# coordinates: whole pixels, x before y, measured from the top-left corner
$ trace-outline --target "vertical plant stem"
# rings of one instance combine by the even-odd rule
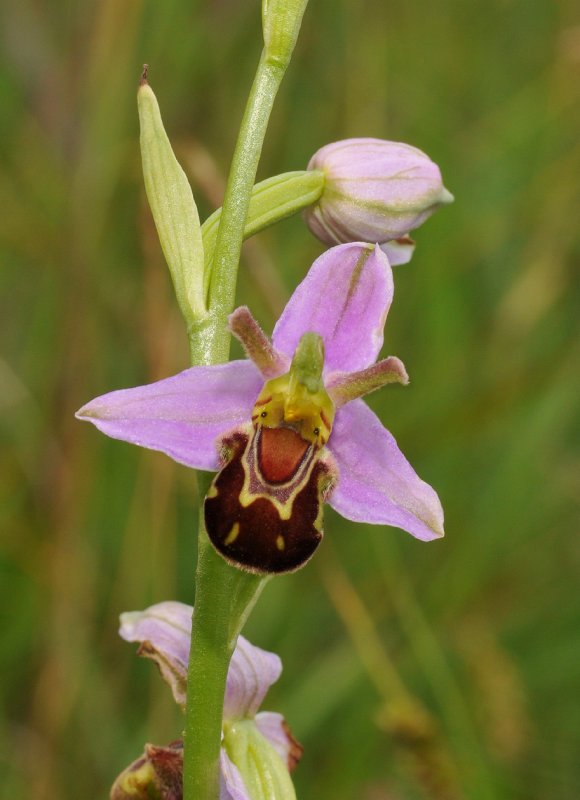
[[[199,530],[199,549],[188,680],[188,690],[184,737],[184,800],[219,800],[219,762],[224,694],[228,668],[238,635],[266,580],[263,576],[252,575],[232,567],[216,554],[207,539],[202,509]],[[216,241],[209,293],[210,319],[198,329],[190,331],[192,364],[214,364],[226,361],[229,354],[229,334],[227,330],[227,317],[233,308],[238,264],[249,202],[269,116],[284,70],[278,65],[269,64],[261,57],[243,120],[233,160]],[[201,498],[205,497],[209,484],[207,476],[199,474]]]
[[[184,800],[216,800],[219,796],[219,763],[224,695],[229,663],[239,634],[267,579],[263,576],[252,575],[230,566],[214,551],[207,538],[202,516],[200,523],[199,552],[196,579],[196,593],[188,674],[188,689],[184,736]],[[203,490],[209,488],[206,480]]]
[[[232,567],[216,554],[206,537],[202,509],[199,530],[199,549],[188,678],[188,687],[184,739],[184,765],[183,780],[184,800],[219,800],[219,764],[224,694],[229,663],[239,634],[266,580],[263,576],[256,576]],[[262,53],[243,118],[230,170],[212,264],[204,264],[211,272],[208,297],[209,316],[204,322],[188,331],[193,364],[215,364],[228,361],[230,336],[227,327],[227,317],[234,307],[237,272],[249,203],[270,113],[287,64],[268,58]],[[209,482],[200,475],[200,497],[205,497]]]
[[[279,63],[267,60],[262,54],[251,90],[241,126],[230,170],[212,264],[205,267],[211,269],[209,297],[210,326],[217,332],[226,331],[227,317],[234,307],[237,273],[247,213],[263,142],[272,107],[286,69]],[[222,337],[218,335],[215,354],[220,362],[226,361],[229,354],[229,333]]]

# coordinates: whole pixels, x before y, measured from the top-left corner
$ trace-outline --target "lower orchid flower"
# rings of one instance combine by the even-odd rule
[[[383,329],[394,291],[391,265],[382,249],[361,243],[334,246],[317,259],[288,302],[274,329],[271,343],[246,308],[238,308],[230,317],[230,329],[241,341],[249,358],[213,366],[197,366],[150,385],[112,392],[90,402],[76,414],[112,437],[161,451],[182,464],[204,470],[219,470],[205,501],[205,524],[212,544],[230,562],[256,573],[275,573],[295,570],[311,557],[322,537],[322,501],[350,520],[396,526],[425,541],[443,536],[443,512],[436,492],[419,478],[381,422],[360,397],[390,382],[408,383],[405,367],[396,356],[376,361],[383,343]]]
[[[240,635],[228,671],[223,712],[223,730],[220,760],[220,800],[271,800],[296,798],[290,774],[300,759],[302,748],[292,736],[282,714],[257,711],[269,688],[278,678],[283,667],[277,655],[254,646]],[[154,659],[180,707],[185,708],[191,628],[192,607],[178,602],[163,602],[140,612],[129,612],[121,615],[120,635],[128,641],[141,643],[137,654]],[[128,767],[116,780],[111,791],[111,800],[145,800],[152,797],[161,800],[182,800],[183,742],[179,740],[166,747],[146,746],[144,755]]]

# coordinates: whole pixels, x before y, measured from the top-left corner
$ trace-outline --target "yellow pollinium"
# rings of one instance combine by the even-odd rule
[[[266,382],[255,403],[252,418],[255,424],[272,428],[284,425],[294,428],[304,440],[322,446],[326,443],[330,434],[334,417],[334,405],[325,388],[322,378],[322,372],[324,361],[324,347],[322,338],[316,333],[308,332],[302,336],[295,352],[289,372]]]

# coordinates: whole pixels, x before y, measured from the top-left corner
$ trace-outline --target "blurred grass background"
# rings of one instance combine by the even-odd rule
[[[579,399],[580,20],[573,0],[441,0],[311,0],[299,44],[275,109],[258,177],[302,167],[323,143],[350,136],[373,136],[411,142],[436,160],[457,203],[439,212],[417,232],[418,249],[411,265],[396,269],[396,298],[387,324],[385,352],[402,357],[413,380],[410,388],[390,387],[369,399],[421,476],[437,487],[446,511],[446,539],[426,545],[397,530],[349,524],[327,509],[325,541],[307,569],[269,584],[245,631],[253,642],[281,654],[285,671],[264,705],[283,711],[306,752],[295,776],[299,798],[410,800],[429,798],[576,800],[580,795]],[[179,735],[180,717],[155,669],[116,636],[118,613],[170,598],[192,603],[198,501],[194,474],[163,456],[107,439],[72,416],[80,404],[105,391],[159,379],[187,366],[187,344],[143,193],[134,90],[145,61],[170,134],[205,217],[219,203],[238,125],[260,48],[260,3],[234,0],[76,0],[3,2],[1,7],[0,104],[0,437],[0,699],[0,798],[46,800],[106,797],[113,777],[151,741],[163,745]],[[322,248],[295,217],[247,245],[238,293],[269,331],[282,305]]]

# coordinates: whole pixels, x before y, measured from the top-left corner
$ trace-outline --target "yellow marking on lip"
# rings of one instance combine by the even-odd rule
[[[279,535],[276,540],[276,546],[280,551],[284,550],[285,546],[284,538],[280,535]]]
[[[240,530],[240,526],[239,522],[235,522],[233,526],[228,535],[224,541],[224,545],[229,545],[233,543],[236,539],[238,535]]]

